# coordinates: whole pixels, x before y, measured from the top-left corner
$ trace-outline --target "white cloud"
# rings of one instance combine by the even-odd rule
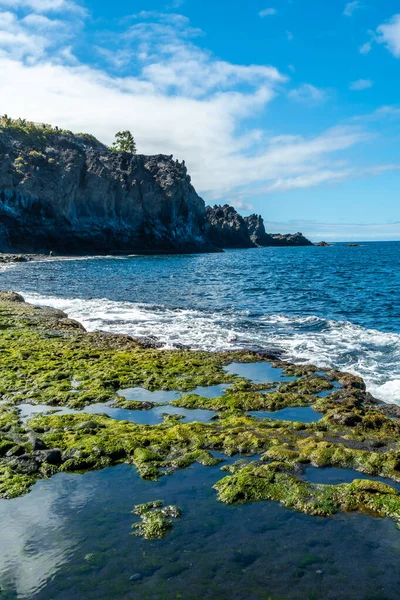
[[[286,33],[286,34],[288,41],[292,41],[294,38],[293,32],[292,34],[291,32],[287,30]]]
[[[310,84],[302,84],[299,88],[291,90],[288,95],[292,99],[299,102],[311,105],[320,104],[326,100],[326,93],[322,90]]]
[[[381,25],[377,29],[377,34],[376,41],[379,43],[383,43],[387,48],[396,58],[400,58],[400,14],[396,14],[387,22]]]
[[[0,12],[0,56],[20,59],[30,63],[44,59],[48,54],[51,48],[54,52],[54,59],[58,50],[63,51],[62,46],[69,38],[71,28],[77,33],[80,24],[75,21],[71,22],[57,19],[51,19],[44,15],[34,14],[31,13],[19,19],[16,13],[9,11]]]
[[[70,11],[82,14],[86,14],[86,10],[82,7],[72,0],[0,0],[0,7],[12,9],[29,9],[37,13],[56,12],[65,12]]]
[[[343,14],[346,16],[351,17],[355,11],[356,10],[362,7],[362,3],[358,0],[356,0],[346,4]]]
[[[259,16],[262,18],[269,16],[272,16],[277,14],[277,10],[274,8],[267,8],[263,10],[262,9],[259,13]]]
[[[368,54],[371,51],[372,47],[372,42],[370,41],[365,43],[359,48],[359,52],[364,55]]]
[[[111,143],[116,131],[129,128],[134,132],[140,151],[147,154],[173,154],[181,160],[185,159],[196,187],[209,201],[224,200],[246,203],[251,196],[273,189],[280,190],[311,186],[347,177],[351,169],[343,160],[343,152],[368,139],[368,134],[358,127],[332,128],[318,135],[307,137],[269,132],[249,125],[248,118],[260,115],[281,92],[287,80],[275,67],[267,65],[236,65],[219,59],[193,43],[197,34],[185,18],[172,15],[163,18],[148,14],[122,34],[113,38],[113,49],[122,63],[132,65],[127,75],[112,76],[103,69],[79,63],[74,55],[70,38],[71,32],[65,21],[66,33],[42,20],[20,19],[10,11],[0,14],[0,43],[3,49],[0,59],[2,90],[0,101],[0,112],[41,122],[47,122],[76,131],[89,131],[106,143]],[[326,93],[308,83],[289,93],[294,100],[322,102]],[[111,49],[100,45],[100,51]]]
[[[374,84],[375,83],[371,80],[367,79],[360,79],[350,83],[350,89],[354,91],[360,91],[371,88]]]

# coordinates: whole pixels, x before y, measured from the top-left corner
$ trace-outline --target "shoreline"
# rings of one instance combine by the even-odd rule
[[[347,510],[358,510],[399,520],[400,497],[389,481],[400,482],[400,456],[396,444],[400,431],[400,409],[379,402],[368,393],[361,378],[330,369],[325,371],[311,365],[297,365],[283,361],[275,354],[240,351],[215,353],[186,350],[163,350],[121,334],[89,333],[78,323],[60,311],[26,304],[19,294],[0,293],[0,323],[3,333],[0,363],[3,373],[0,412],[0,498],[10,498],[25,494],[38,479],[48,478],[59,472],[82,472],[101,469],[124,462],[135,466],[143,479],[153,480],[197,462],[205,466],[215,466],[222,460],[214,458],[216,451],[227,457],[237,454],[255,458],[245,464],[235,463],[216,486],[220,501],[230,503],[273,500],[297,511],[324,516]],[[153,405],[140,400],[125,400],[116,392],[129,386],[153,392],[157,390],[178,390],[180,396],[169,404],[185,410],[215,411],[212,421],[186,421],[171,413],[159,424],[143,425],[127,420],[118,420],[106,415],[84,413],[85,406],[111,401],[122,410],[153,411]],[[309,483],[302,478],[305,466],[348,468],[383,479],[384,483],[368,481],[323,486]],[[22,423],[18,406],[25,404],[74,408],[73,414],[39,414]],[[263,365],[276,373],[277,384],[257,382],[237,372],[241,365]],[[273,417],[273,412],[290,407],[297,409],[311,407],[317,416],[315,422],[289,421]],[[223,393],[212,397],[194,391],[222,385],[228,386]],[[251,415],[252,411],[271,411],[268,417]],[[325,492],[332,499],[328,507]]]

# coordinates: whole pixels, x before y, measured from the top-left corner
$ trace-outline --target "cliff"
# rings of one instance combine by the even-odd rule
[[[275,246],[313,246],[312,242],[305,238],[301,233],[289,234],[270,234],[266,232],[264,222],[261,215],[253,214],[247,217],[243,217],[231,206],[226,204],[222,206],[215,205],[214,207],[206,206],[206,213],[207,220],[206,231],[206,235],[215,246],[222,248],[245,248]]]
[[[244,218],[230,205],[206,207],[192,185],[184,162],[180,163],[165,155],[147,156],[113,151],[89,134],[76,134],[48,126],[11,120],[3,116],[0,120],[0,252],[53,252],[66,254],[173,253],[211,252],[223,248],[249,248],[261,246],[289,246],[312,245],[302,234],[267,234],[261,215],[253,215]]]
[[[51,250],[62,253],[164,253],[217,251],[205,235],[205,205],[192,186],[185,165],[163,155],[147,156],[112,151],[88,134],[77,135],[51,128],[24,124],[16,126],[16,122],[10,125],[0,125],[0,251],[47,252]]]
[[[214,207],[206,206],[206,213],[207,222],[206,227],[206,234],[209,240],[216,246],[220,248],[248,248],[256,246],[250,238],[249,231],[245,219],[231,206],[226,203],[223,207],[215,205]]]
[[[255,246],[271,246],[276,245],[273,238],[270,234],[266,233],[265,227],[263,219],[260,215],[253,214],[249,216],[244,218],[248,231],[251,240]]]

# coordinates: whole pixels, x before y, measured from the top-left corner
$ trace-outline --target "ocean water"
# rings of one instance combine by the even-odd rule
[[[13,500],[0,500],[0,598],[7,600],[270,600],[398,600],[400,592],[400,532],[393,521],[352,513],[323,519],[296,513],[270,501],[229,507],[217,502],[214,484],[226,474],[217,467],[196,465],[154,482],[142,481],[133,466],[121,465],[84,475],[63,473],[36,483],[29,494]],[[73,259],[5,266],[0,273],[0,288],[20,291],[28,301],[62,308],[89,328],[157,338],[168,348],[181,344],[203,349],[250,348],[281,348],[290,359],[350,370],[365,377],[369,389],[382,399],[400,404],[400,329],[399,288],[400,244],[366,244],[353,249],[341,244],[330,248],[277,248],[229,252],[219,255]],[[132,535],[132,525],[139,519],[131,513],[136,504],[159,499],[182,508],[182,516],[164,540],[148,542]],[[317,483],[340,483],[364,476],[350,469],[316,469],[308,467],[303,477]],[[243,368],[250,379],[266,381],[279,380],[281,373],[265,365],[232,365],[226,370]],[[279,410],[275,417],[313,421],[320,417],[309,408]],[[149,393],[149,400],[169,402],[179,394],[173,392]],[[98,410],[116,411],[113,418],[127,418],[126,411],[101,406]],[[200,390],[205,395],[222,394],[221,385]],[[163,407],[140,415],[158,421]],[[138,389],[120,391],[125,398],[137,398]],[[25,418],[38,407],[22,406]],[[227,463],[240,457],[224,458]]]
[[[336,243],[333,247],[271,248],[229,251],[214,255],[109,257],[52,261],[5,266],[0,274],[0,288],[20,291],[29,301],[61,308],[91,331],[97,329],[155,338],[169,348],[181,344],[206,350],[244,348],[278,348],[284,350],[288,359],[346,370],[363,377],[370,392],[386,402],[400,403],[400,242],[382,243],[363,243],[358,248]]]

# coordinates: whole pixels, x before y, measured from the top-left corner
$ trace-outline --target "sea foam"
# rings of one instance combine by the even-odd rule
[[[282,349],[289,360],[315,364],[322,367],[330,367],[360,375],[365,381],[368,389],[374,396],[387,402],[400,404],[400,335],[364,328],[346,321],[333,321],[314,316],[290,316],[278,314],[267,314],[256,319],[244,311],[228,310],[213,312],[185,309],[177,309],[151,304],[112,301],[107,299],[93,299],[63,298],[21,292],[27,301],[35,304],[51,306],[63,310],[71,317],[81,322],[88,331],[100,330],[131,335],[137,337],[152,337],[162,342],[165,348],[173,348],[180,344],[196,349],[209,350],[224,350],[244,348],[259,349]]]

